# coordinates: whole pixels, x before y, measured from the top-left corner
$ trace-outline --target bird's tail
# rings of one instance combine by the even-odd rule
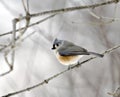
[[[91,54],[102,58],[103,57],[105,56],[102,54],[97,53],[93,52],[89,52],[89,54]]]

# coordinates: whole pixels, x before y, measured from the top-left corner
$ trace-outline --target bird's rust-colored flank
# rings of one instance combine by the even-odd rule
[[[62,56],[58,54],[57,53],[57,58],[59,61],[61,63],[65,65],[69,65],[73,64],[77,62],[79,58],[79,55],[71,56]]]

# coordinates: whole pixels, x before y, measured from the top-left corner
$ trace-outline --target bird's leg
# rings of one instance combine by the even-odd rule
[[[68,70],[72,69],[72,65],[71,63],[68,67]]]
[[[76,65],[77,67],[81,66],[80,62],[78,61]]]
[[[79,61],[75,64],[71,64],[68,66],[68,70],[72,69],[75,65],[77,67],[81,66],[80,62]]]

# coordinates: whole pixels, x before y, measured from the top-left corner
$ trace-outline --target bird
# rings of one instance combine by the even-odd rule
[[[98,57],[102,57],[101,58],[105,55],[94,52],[90,52],[86,49],[71,42],[66,40],[61,40],[57,38],[55,38],[55,40],[53,42],[52,48],[50,49],[54,50],[56,56],[58,60],[61,64],[69,66],[70,65],[72,65],[78,63],[80,58],[81,58],[85,55],[94,55]]]

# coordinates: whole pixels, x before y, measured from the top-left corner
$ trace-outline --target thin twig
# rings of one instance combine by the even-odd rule
[[[54,10],[46,11],[38,13],[32,14],[30,16],[31,18],[43,15],[53,14],[62,13],[74,11],[79,10],[85,9],[92,8],[100,7],[101,6],[110,4],[119,2],[120,0],[110,0],[112,1],[107,1],[102,3],[98,3],[90,5],[83,6],[71,7],[65,8]],[[11,34],[11,31],[9,31],[9,32],[1,34],[0,33],[0,37],[6,35]],[[23,16],[21,19],[21,20],[26,19],[26,16]],[[18,31],[19,31],[19,29],[15,30]],[[23,27],[22,29],[24,29]]]
[[[61,75],[68,71],[72,70],[72,69],[80,67],[81,65],[94,59],[98,57],[92,57],[84,61],[82,61],[82,62],[72,66],[73,67],[63,70],[63,71],[52,76],[37,84],[27,88],[17,91],[10,93],[8,93],[8,94],[1,97],[8,97],[16,95],[24,92],[29,91],[40,86],[45,85],[43,84],[48,84],[48,82],[54,79],[55,78],[56,78]],[[112,52],[117,49],[120,48],[120,45],[116,45],[118,46],[115,46],[103,52],[102,54],[104,54],[104,55],[108,53]]]
[[[16,46],[17,46],[22,42],[24,41],[28,38],[34,34],[35,34],[35,31],[29,34],[18,42],[17,44],[16,42]]]
[[[20,19],[15,18],[13,21],[13,25],[12,38],[12,42],[10,42],[11,46],[10,44],[11,48],[10,47],[9,51],[7,51],[7,52],[4,57],[5,57],[5,60],[8,65],[10,69],[10,70],[0,75],[1,76],[3,76],[9,73],[13,70],[15,59],[15,48],[16,44],[15,46],[17,40],[21,39],[21,38],[26,31],[29,25],[30,21],[29,13],[28,12],[25,7],[24,2],[23,0],[23,5],[26,12],[26,26],[25,27],[21,33],[21,35],[16,38],[16,25],[19,19],[20,22]],[[11,63],[8,61],[7,56],[10,51],[12,51],[11,56]]]
[[[8,71],[1,74],[0,73],[0,77],[5,75],[9,73],[13,70],[14,62],[15,54],[15,50],[13,49],[12,48],[14,48],[15,44],[16,32],[15,33],[17,20],[15,18],[13,21],[13,28],[12,37],[12,41],[10,45],[9,46],[11,46],[12,52],[11,55],[11,63],[9,62],[7,56],[10,51],[6,51],[4,57],[6,62],[9,67],[9,70]],[[6,48],[7,46],[3,47]]]
[[[90,5],[81,6],[73,7],[64,8],[53,10],[46,11],[38,13],[32,14],[31,13],[31,17],[37,17],[38,16],[51,14],[62,13],[74,11],[79,10],[86,9],[99,7],[105,5],[106,5],[119,2],[120,0],[110,0],[112,1],[101,2],[103,3],[98,3]],[[24,16],[23,19],[25,18]],[[116,2],[116,1],[117,1],[118,2]]]
[[[18,30],[21,31],[20,34],[21,35],[17,37],[16,40],[20,39],[24,34],[28,28],[28,27],[30,23],[30,19],[31,19],[28,7],[29,5],[28,0],[27,1],[27,8],[25,5],[24,0],[22,0],[22,2],[26,15],[26,19],[25,17],[26,23],[26,24],[23,30],[24,31]],[[21,18],[20,20],[22,20]],[[15,31],[16,31],[16,30],[15,29]]]
[[[31,24],[27,27],[31,27],[35,25],[39,24],[55,16],[56,15],[58,14],[52,14],[54,15],[49,15],[51,16],[46,17],[43,19],[34,23]],[[2,34],[0,34],[0,37],[3,36],[10,34],[12,34],[12,31],[7,32]],[[21,28],[16,30],[17,33],[19,31],[25,29],[25,27],[23,27]]]
[[[51,15],[41,20],[30,25],[27,26],[30,27],[41,23],[55,16],[57,14],[52,14],[54,15]],[[0,49],[0,52],[3,51],[3,50],[11,45],[11,43],[7,44],[9,45],[6,45]],[[26,28],[24,27],[21,28],[16,30],[16,32],[22,30]],[[4,35],[11,34],[12,34],[12,31],[8,32]]]
[[[0,77],[3,76],[4,76],[8,74],[13,70],[11,69],[9,69],[9,70],[1,74],[0,73]]]
[[[9,70],[1,74],[0,73],[0,77],[3,76],[7,75],[8,74],[12,71],[12,68],[10,67],[12,67],[8,60],[7,56],[9,52],[7,50],[4,55],[4,58],[9,68]]]
[[[108,92],[108,94],[114,97],[120,97],[120,87],[119,87],[112,93]]]
[[[30,20],[29,13],[25,14],[27,15],[26,20],[26,24],[23,30],[24,31],[18,30],[21,31],[20,34],[16,39],[17,40],[21,38],[24,34],[28,28],[29,24],[30,24]]]
[[[120,20],[120,18],[113,18],[109,17],[99,16],[92,11],[90,11],[90,14],[97,19],[101,20],[100,19],[102,20],[103,19],[110,20],[107,22],[111,21],[115,21]],[[104,22],[105,21],[103,21],[103,22]]]
[[[24,0],[22,0],[22,2],[25,13],[27,13],[27,10],[25,5]]]
[[[26,27],[21,28],[21,30],[23,30],[23,34],[26,29],[26,27],[29,27],[43,22],[55,16],[57,14],[51,15],[39,21],[30,25],[26,24]],[[0,74],[0,77],[4,76],[12,71],[13,68],[12,65],[8,64],[9,62],[8,62],[7,55],[9,54],[7,52],[10,52],[10,50],[6,52],[4,56],[5,60],[8,66],[10,67],[10,70],[1,74]],[[2,51],[11,46],[11,43],[8,44],[8,45],[6,45],[0,49],[0,51]],[[24,39],[21,39],[22,42],[23,41],[30,36],[33,35],[36,32],[30,33],[27,37],[24,38]],[[15,48],[19,43],[16,43],[15,46],[12,48],[13,51]],[[20,39],[20,36],[15,39],[16,42]],[[23,30],[24,28],[25,30]],[[12,31],[11,32],[12,33]],[[20,29],[19,29],[20,30]],[[17,31],[17,30],[16,30]],[[13,60],[13,59],[12,59]]]
[[[111,52],[116,49],[120,48],[120,45],[116,45],[118,46],[114,46],[114,47],[107,50],[102,54],[106,54]]]
[[[30,11],[29,6],[29,0],[27,0],[27,10],[29,14],[29,9]]]
[[[10,51],[11,50],[7,51],[6,51],[4,55],[4,58],[8,66],[11,67],[11,64],[9,62],[7,56]],[[0,77],[4,76],[8,74],[13,70],[10,68],[9,70],[1,74],[0,73]],[[35,31],[31,33],[26,36],[25,38],[21,39],[21,42],[25,41],[26,39],[35,33]],[[19,45],[20,41],[19,43],[16,43],[15,46]]]
[[[13,30],[12,37],[12,41],[11,50],[13,47],[14,49],[15,44],[16,40],[15,42],[16,36],[16,31],[15,33],[16,29],[16,25],[17,21],[15,18],[13,21]],[[13,68],[15,55],[15,50],[13,49],[12,52],[11,56],[12,54],[11,59],[12,62],[11,63],[11,70]]]

